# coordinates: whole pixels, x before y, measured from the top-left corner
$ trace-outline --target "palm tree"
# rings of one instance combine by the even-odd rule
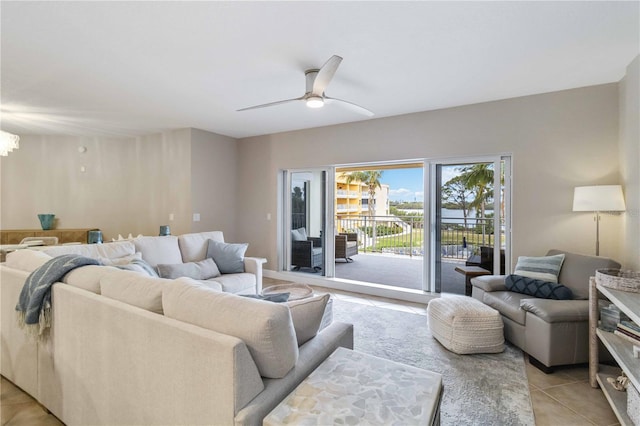
[[[374,204],[376,188],[381,188],[380,178],[382,177],[383,171],[379,170],[369,170],[367,171],[360,171],[345,173],[342,176],[346,177],[346,182],[350,183],[354,181],[358,181],[365,184],[368,189],[369,198],[368,207],[368,213],[371,218],[375,215]]]
[[[370,217],[372,228],[372,250],[375,250],[377,231],[374,217],[375,215],[374,204],[376,189],[381,187],[380,177],[381,178],[384,171],[378,170],[368,170],[366,171],[359,171],[343,173],[342,176],[345,177],[348,184],[354,181],[358,181],[365,184],[368,189],[369,198],[368,203],[368,216]],[[366,234],[366,225],[365,227],[365,236]],[[366,247],[366,239],[365,241],[365,249]]]
[[[485,218],[485,203],[493,197],[493,191],[494,175],[493,164],[487,163],[478,163],[471,166],[462,167],[461,172],[462,170],[461,178],[467,188],[474,191],[475,197],[470,206],[480,212],[480,217]]]

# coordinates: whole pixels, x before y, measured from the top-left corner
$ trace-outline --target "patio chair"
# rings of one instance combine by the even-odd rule
[[[300,228],[291,231],[292,235],[291,265],[295,265],[293,270],[298,270],[303,267],[311,268],[316,272],[322,269],[323,253],[321,238],[317,237],[307,237],[305,228]]]
[[[353,262],[352,256],[358,255],[358,248],[357,233],[341,233],[335,236],[335,259],[345,259],[346,262]]]

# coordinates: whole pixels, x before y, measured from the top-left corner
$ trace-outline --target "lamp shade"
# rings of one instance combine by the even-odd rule
[[[589,186],[575,187],[573,203],[573,211],[625,211],[625,204],[621,185],[599,185],[597,186]]]

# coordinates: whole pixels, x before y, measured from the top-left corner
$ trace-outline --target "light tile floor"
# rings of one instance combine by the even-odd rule
[[[619,425],[601,390],[591,388],[588,382],[588,369],[584,367],[558,369],[555,373],[547,375],[531,365],[527,360],[526,367],[533,408],[537,426],[585,426],[598,425],[602,426]],[[62,423],[26,394],[6,379],[1,378],[0,413],[1,425],[22,426],[61,425]],[[361,295],[327,288],[315,287],[316,291],[329,293],[336,299],[422,315],[426,315],[426,305],[372,296]],[[265,286],[283,283],[283,281],[264,278]]]

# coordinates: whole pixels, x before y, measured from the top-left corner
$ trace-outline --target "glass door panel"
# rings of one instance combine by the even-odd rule
[[[326,170],[312,170],[310,171],[296,171],[287,173],[288,179],[288,197],[285,218],[285,231],[289,237],[289,253],[288,260],[285,270],[320,275],[326,275],[325,261],[326,191]]]
[[[433,202],[432,216],[434,221],[433,232],[433,275],[435,291],[470,295],[469,278],[483,274],[503,274],[508,268],[506,251],[509,246],[508,219],[508,185],[505,185],[505,174],[510,164],[507,156],[490,160],[486,160],[434,163]],[[499,190],[493,191],[496,186]]]

